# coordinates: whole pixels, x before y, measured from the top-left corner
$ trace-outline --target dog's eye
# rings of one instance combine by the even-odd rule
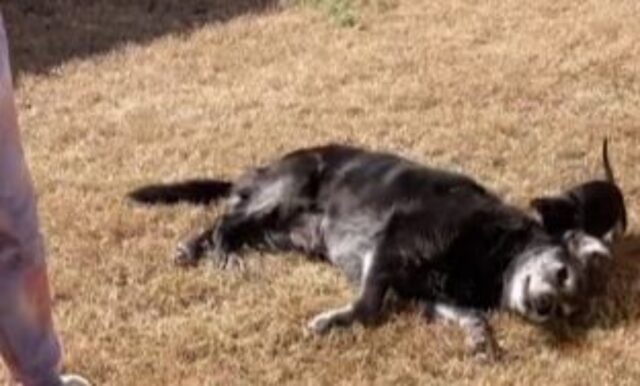
[[[556,273],[556,283],[561,287],[565,285],[569,277],[569,273],[567,267],[563,265]]]
[[[611,258],[611,254],[606,251],[593,251],[589,256],[589,260],[597,260],[601,261],[610,259]]]

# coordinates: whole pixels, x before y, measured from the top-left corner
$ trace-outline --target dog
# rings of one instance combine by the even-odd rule
[[[623,236],[627,227],[627,213],[622,191],[616,183],[613,171],[608,157],[608,142],[606,138],[603,140],[602,153],[605,176],[604,180],[594,180],[572,187],[565,192],[556,196],[534,198],[530,203],[531,207],[538,213],[544,226],[549,233],[560,237],[569,230],[578,229],[601,239],[610,244]]]
[[[308,330],[321,334],[357,322],[369,324],[379,320],[386,295],[391,292],[401,299],[416,300],[431,314],[459,324],[465,329],[473,352],[489,358],[497,358],[500,350],[486,317],[487,311],[498,309],[511,311],[536,324],[546,326],[569,318],[584,307],[589,284],[585,274],[593,261],[610,256],[610,251],[601,241],[583,232],[573,232],[567,243],[554,237],[522,210],[511,206],[468,176],[425,166],[395,155],[341,145],[326,145],[294,151],[266,165],[247,172],[231,185],[211,180],[212,191],[207,192],[205,179],[176,184],[146,186],[129,193],[133,200],[149,204],[172,202],[181,194],[189,201],[204,202],[228,194],[226,209],[213,225],[179,245],[176,260],[180,264],[194,264],[209,252],[223,267],[241,263],[245,248],[276,251],[296,251],[326,260],[340,268],[358,289],[356,298],[347,305],[320,313],[308,322]],[[189,187],[197,187],[200,193],[194,195]]]

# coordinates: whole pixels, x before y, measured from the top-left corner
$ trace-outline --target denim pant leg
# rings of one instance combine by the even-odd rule
[[[0,13],[0,353],[16,379],[28,386],[59,385],[58,373],[61,351],[52,323],[51,303],[42,238],[39,229],[35,197],[20,141],[9,63],[7,40],[2,17]]]

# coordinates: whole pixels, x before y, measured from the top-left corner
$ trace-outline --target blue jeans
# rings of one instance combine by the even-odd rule
[[[35,196],[20,141],[11,76],[7,40],[3,20],[0,13],[0,353],[15,379],[27,386],[59,385],[58,369],[61,357],[61,349],[52,324],[51,303],[43,243],[39,229]]]

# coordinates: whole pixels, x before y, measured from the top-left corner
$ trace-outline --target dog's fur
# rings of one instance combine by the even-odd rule
[[[356,321],[367,323],[379,318],[386,293],[392,291],[401,298],[418,300],[433,314],[460,323],[467,331],[474,350],[492,356],[497,353],[497,346],[483,312],[503,307],[533,322],[543,324],[570,316],[584,305],[588,284],[586,271],[593,261],[609,254],[609,250],[598,240],[583,233],[575,232],[568,243],[549,235],[542,226],[520,210],[505,204],[499,198],[469,177],[423,166],[390,154],[371,152],[347,146],[329,145],[295,151],[270,164],[247,173],[233,185],[225,212],[212,227],[181,244],[177,257],[179,264],[194,263],[210,250],[222,264],[240,263],[242,249],[247,247],[298,251],[325,259],[338,266],[359,289],[357,297],[348,305],[319,314],[307,325],[314,332],[325,332],[336,326],[346,326]],[[134,191],[130,197],[146,203],[166,202],[165,196],[176,197],[173,185],[155,185]],[[221,192],[213,188],[210,195],[219,196]],[[205,196],[196,201],[207,201]]]
[[[613,171],[608,156],[608,142],[606,138],[603,142],[602,154],[605,173],[605,179],[591,181],[572,187],[565,192],[556,196],[534,198],[531,202],[531,206],[538,212],[545,227],[552,235],[561,236],[568,230],[581,230],[593,236],[600,238],[606,242],[611,243],[623,235],[627,227],[627,215],[623,195],[621,190],[616,183]]]

